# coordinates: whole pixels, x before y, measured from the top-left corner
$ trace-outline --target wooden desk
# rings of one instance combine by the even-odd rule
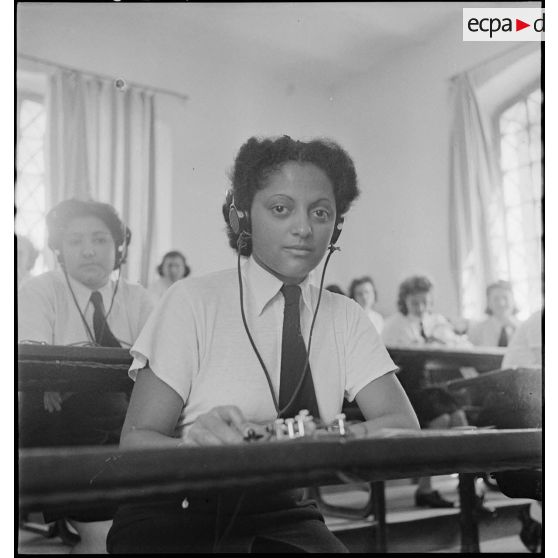
[[[499,369],[505,352],[505,348],[491,347],[452,348],[438,347],[418,347],[414,348],[402,347],[388,347],[388,351],[391,357],[397,365],[403,368],[407,366],[424,367],[425,365],[435,363],[439,365],[451,367],[473,367],[479,372],[484,372],[492,370]]]
[[[406,391],[410,393],[422,388],[447,382],[446,381],[463,378],[460,369],[464,367],[474,368],[477,372],[482,373],[500,368],[505,349],[496,347],[492,348],[481,347],[461,348],[462,349],[428,346],[411,348],[405,347],[388,347],[388,351],[394,362],[399,368],[398,377]]]
[[[127,373],[132,360],[129,349],[97,347],[80,347],[34,344],[18,344],[18,391],[52,391],[71,392],[91,390],[113,391],[117,392],[131,390],[133,383]]]
[[[18,390],[23,391],[80,391],[92,389],[99,389],[109,391],[120,391],[130,388],[132,384],[126,373],[132,361],[128,349],[96,347],[79,347],[33,344],[18,344]],[[435,364],[458,368],[464,366],[475,367],[480,373],[499,368],[505,351],[496,347],[489,352],[485,349],[460,350],[440,348],[409,348],[389,347],[388,350],[393,360],[401,369],[422,370],[428,365]]]
[[[542,460],[542,434],[540,429],[517,430],[427,431],[412,433],[392,434],[365,439],[346,439],[330,438],[248,443],[230,446],[132,450],[122,451],[115,447],[83,447],[20,450],[19,468],[20,478],[20,507],[36,510],[44,506],[78,502],[85,504],[145,500],[164,495],[212,492],[227,489],[255,489],[265,486],[298,487],[316,484],[338,484],[343,475],[352,475],[370,481],[456,473],[468,473],[540,467]]]

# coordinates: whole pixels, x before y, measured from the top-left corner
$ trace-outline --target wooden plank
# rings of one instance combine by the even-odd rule
[[[359,480],[374,481],[453,473],[468,473],[542,467],[542,433],[540,429],[519,430],[426,431],[414,433],[381,433],[377,437],[365,439],[340,439],[334,436],[330,437],[272,442],[256,442],[229,446],[131,450],[123,451],[116,448],[78,448],[20,450],[19,466],[20,480],[20,506],[26,509],[36,509],[68,503],[82,505],[144,500],[179,494],[207,493],[230,489],[251,489],[265,487],[300,487],[315,484],[331,484]]]
[[[428,364],[445,365],[451,367],[473,367],[479,372],[486,372],[500,368],[505,352],[505,348],[501,348],[473,347],[465,349],[448,348],[440,347],[418,347],[414,348],[402,347],[388,347],[388,351],[392,359],[399,367],[404,368],[410,366],[414,368],[423,368]]]

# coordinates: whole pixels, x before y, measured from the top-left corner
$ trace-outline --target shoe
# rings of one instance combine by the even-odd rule
[[[487,517],[496,517],[497,513],[495,508],[484,504],[485,497],[482,494],[481,496],[477,495],[475,498],[475,508],[474,510],[477,515]]]
[[[495,492],[500,492],[500,490],[496,480],[491,477],[489,473],[484,473],[481,477],[482,479],[484,488]]]
[[[542,539],[542,525],[532,518],[529,513],[529,506],[528,506],[521,509],[519,513],[519,518],[522,524],[521,530],[519,534],[520,539],[527,549],[532,553],[536,553],[541,551]]]
[[[453,502],[446,500],[442,497],[438,491],[434,491],[427,493],[423,493],[415,492],[415,505],[418,507],[443,508],[452,508],[456,506]]]

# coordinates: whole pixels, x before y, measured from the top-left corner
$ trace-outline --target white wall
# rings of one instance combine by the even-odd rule
[[[170,138],[172,195],[162,194],[160,203],[166,219],[162,225],[170,236],[168,248],[183,249],[195,275],[234,264],[233,252],[227,247],[220,207],[228,183],[226,174],[240,145],[251,135],[286,134],[300,138],[326,135],[338,140],[354,158],[362,190],[361,198],[349,214],[341,240],[342,252],[333,256],[326,283],[338,282],[345,288],[355,275],[372,274],[380,291],[380,311],[393,312],[398,282],[410,273],[427,273],[436,281],[438,309],[453,316],[456,312],[456,298],[450,274],[448,235],[449,76],[511,47],[505,43],[462,43],[460,18],[423,44],[394,53],[370,73],[331,89],[305,76],[276,73],[264,63],[256,64],[238,45],[221,40],[217,46],[205,29],[190,28],[185,31],[173,22],[131,17],[113,4],[88,8],[86,18],[81,5],[18,5],[18,51],[79,68],[185,92],[190,96],[187,102],[163,95],[158,96],[157,114]],[[136,4],[140,13],[147,5]]]
[[[450,77],[477,65],[515,46],[504,43],[464,43],[461,39],[461,17],[445,27],[443,31],[415,48],[402,50],[386,60],[367,76],[338,88],[334,96],[339,112],[335,134],[354,157],[360,178],[362,197],[348,217],[343,237],[343,255],[332,266],[332,276],[345,285],[353,277],[369,273],[375,278],[380,298],[378,309],[387,315],[395,310],[398,283],[408,276],[419,273],[429,275],[435,283],[435,306],[449,316],[458,316],[456,291],[450,271],[449,222],[449,142],[451,121],[450,106]]]

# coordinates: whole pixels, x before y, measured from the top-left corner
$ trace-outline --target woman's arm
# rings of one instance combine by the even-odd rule
[[[356,397],[357,403],[367,422],[351,426],[351,430],[358,435],[364,435],[383,428],[394,428],[420,430],[417,418],[410,402],[393,371],[372,381],[359,391]]]
[[[175,390],[170,387],[147,367],[138,372],[120,439],[120,447],[126,449],[144,447],[179,447],[185,445],[216,445],[242,442],[243,438],[242,433],[246,422],[239,409],[233,406],[216,407],[207,413],[200,415],[191,427],[186,440],[173,436],[184,404],[182,399]]]

